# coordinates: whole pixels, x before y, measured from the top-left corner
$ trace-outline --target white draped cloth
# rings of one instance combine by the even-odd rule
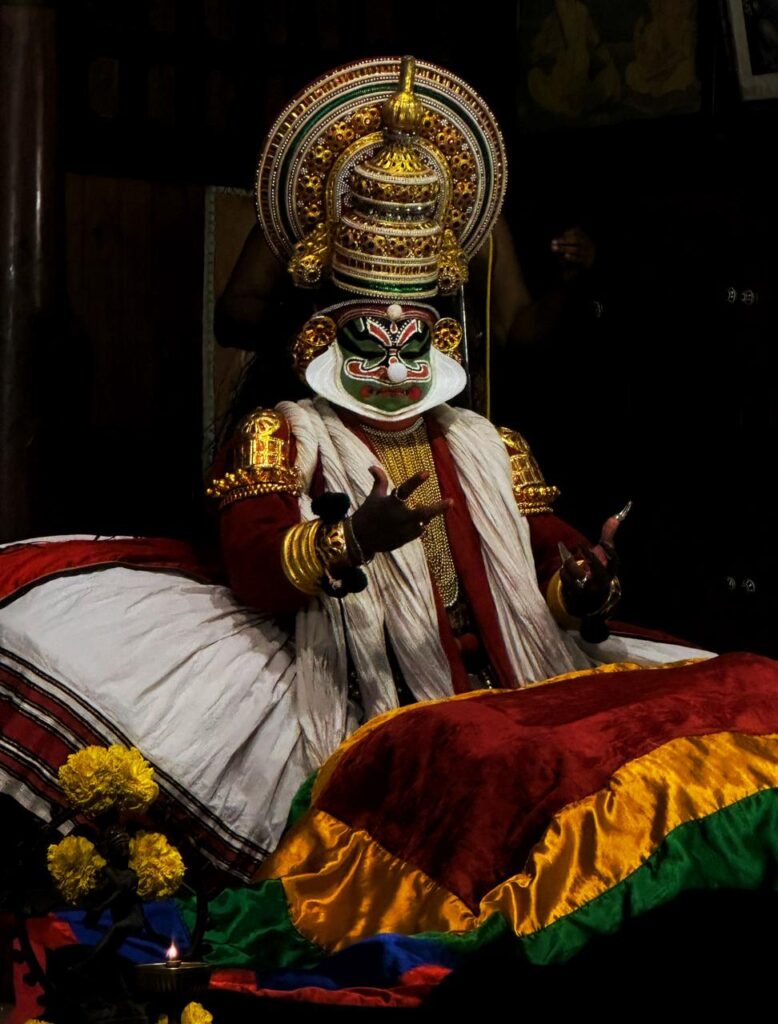
[[[384,638],[388,637],[405,681],[416,700],[441,698],[453,694],[449,664],[441,644],[431,578],[420,538],[393,552],[378,555],[367,568],[369,586],[339,602],[326,597],[312,601],[296,616],[298,715],[311,763],[320,763],[350,733],[352,720],[347,698],[347,645],[353,660],[368,718],[397,706],[397,697]],[[491,593],[517,687],[554,675],[616,660],[667,661],[674,655],[666,646],[624,639],[593,647],[559,628],[538,588],[527,519],[519,513],[513,492],[510,462],[502,439],[489,421],[471,411],[440,405],[432,411],[448,444],[473,523],[479,535]],[[349,429],[326,399],[318,398],[297,403],[282,403],[277,408],[288,420],[297,445],[297,468],[306,489],[320,463],[326,489],[346,493],[355,508],[365,500],[375,482],[369,469],[377,463],[374,453]],[[300,498],[302,519],[313,518],[310,496]],[[674,648],[675,657],[689,656],[687,648]]]
[[[297,616],[293,636],[285,635],[274,622],[241,605],[228,589],[172,574],[122,566],[49,578],[0,607],[0,707],[6,724],[0,744],[0,787],[44,815],[42,791],[54,782],[57,765],[24,736],[51,736],[54,749],[79,749],[88,734],[104,742],[132,742],[158,767],[162,788],[212,831],[211,857],[229,868],[231,855],[249,857],[277,845],[294,791],[357,726],[357,713],[348,700],[347,669],[349,656],[358,676],[364,710],[371,717],[398,705],[386,644],[387,636],[409,689],[419,701],[452,695],[450,666],[441,645],[432,583],[420,539],[390,553],[378,555],[367,568],[368,588],[339,600],[327,597],[311,600]],[[491,423],[471,412],[440,406],[432,412],[444,432],[482,548],[490,589],[517,687],[567,671],[613,661],[666,662],[704,653],[652,642],[615,638],[593,648],[557,627],[537,586],[527,521],[516,510],[507,451]],[[344,423],[325,399],[280,404],[297,443],[297,468],[307,485],[320,464],[328,490],[345,492],[356,508],[372,490],[375,455]],[[312,518],[310,496],[299,499],[302,518]]]

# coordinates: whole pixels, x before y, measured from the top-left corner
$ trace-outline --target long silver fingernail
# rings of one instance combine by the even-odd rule
[[[614,517],[619,523],[623,522],[631,510],[633,503],[630,499],[623,508]]]
[[[558,548],[559,554],[563,562],[565,562],[573,557],[571,552],[567,548],[564,543],[560,541],[558,544]]]

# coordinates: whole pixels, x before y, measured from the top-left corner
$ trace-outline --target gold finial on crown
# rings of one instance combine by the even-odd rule
[[[382,119],[385,130],[412,133],[419,128],[424,112],[424,107],[415,95],[413,91],[415,72],[415,59],[410,56],[404,56],[401,63],[399,90],[384,103],[382,110]]]

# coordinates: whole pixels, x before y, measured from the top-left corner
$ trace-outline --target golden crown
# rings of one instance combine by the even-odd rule
[[[289,105],[273,128],[259,164],[257,180],[258,215],[271,247],[288,261],[296,285],[313,288],[329,276],[342,289],[362,295],[416,299],[455,292],[467,278],[467,261],[483,240],[498,215],[505,188],[505,156],[499,131],[489,110],[468,86],[442,69],[407,58],[367,60],[343,67],[318,80]]]

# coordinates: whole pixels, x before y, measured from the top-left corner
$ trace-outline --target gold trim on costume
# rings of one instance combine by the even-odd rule
[[[525,516],[552,512],[554,503],[560,495],[559,488],[547,484],[527,442],[521,434],[511,429],[502,427],[497,429],[508,452],[511,468],[514,494],[520,512]]]
[[[423,419],[420,419],[404,430],[392,431],[363,427],[383,464],[396,486],[423,470],[429,473],[428,479],[418,487],[404,503],[410,508],[437,503],[442,499],[433,456]],[[428,566],[440,594],[444,607],[451,608],[456,602],[459,595],[459,582],[448,538],[444,516],[439,514],[428,522],[421,537]]]
[[[256,410],[243,420],[238,429],[232,469],[221,477],[213,479],[206,490],[207,496],[218,499],[220,509],[245,498],[272,493],[285,493],[299,495],[302,490],[298,474],[290,462],[285,420],[275,410],[261,409]]]

